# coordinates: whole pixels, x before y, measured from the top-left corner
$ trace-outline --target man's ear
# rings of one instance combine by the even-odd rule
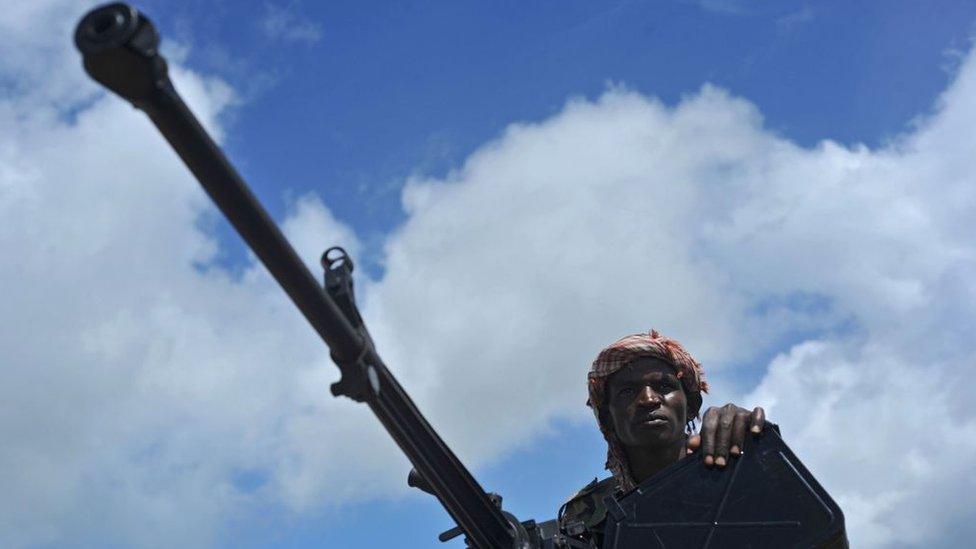
[[[610,431],[615,433],[615,427],[613,423],[612,419],[609,413],[608,407],[605,402],[599,409],[599,420],[600,424],[608,427]]]
[[[690,421],[698,416],[703,401],[700,391],[695,393],[687,394],[687,420]]]

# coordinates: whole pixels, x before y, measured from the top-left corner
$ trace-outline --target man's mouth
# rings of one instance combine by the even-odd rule
[[[669,422],[669,418],[665,414],[654,413],[643,417],[643,418],[637,422],[642,425],[655,426],[665,425]]]

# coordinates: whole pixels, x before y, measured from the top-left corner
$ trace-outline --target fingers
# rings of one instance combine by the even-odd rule
[[[690,436],[687,441],[686,446],[686,453],[690,454],[699,449],[701,445],[701,436],[697,434]]]
[[[729,458],[729,451],[731,444],[731,438],[737,412],[737,407],[731,404],[728,404],[720,409],[718,424],[718,430],[715,437],[715,445],[714,449],[715,459],[715,465],[721,468],[725,466]]]
[[[750,431],[755,435],[761,434],[765,421],[765,413],[763,407],[756,407],[753,411],[750,417],[750,424],[751,426]]]
[[[744,447],[745,435],[748,423],[751,417],[747,411],[740,409],[736,411],[731,432],[731,446],[729,451],[732,456],[740,456]]]
[[[730,403],[720,408],[710,407],[704,414],[700,436],[689,438],[687,447],[689,453],[700,447],[702,451],[704,464],[708,466],[724,467],[732,456],[741,456],[745,442],[745,435],[747,428],[754,436],[761,434],[765,423],[765,411],[760,407],[756,407],[751,413],[747,410]]]
[[[703,418],[701,432],[702,451],[705,465],[709,466],[713,465],[716,440],[715,439],[718,426],[719,416],[719,409],[711,406],[706,412]]]

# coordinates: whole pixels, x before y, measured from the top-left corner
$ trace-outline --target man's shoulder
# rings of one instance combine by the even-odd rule
[[[564,505],[564,509],[561,515],[562,519],[562,524],[567,526],[573,523],[580,523],[588,529],[592,529],[603,521],[607,512],[604,498],[608,496],[614,496],[617,490],[617,480],[612,476],[601,480],[595,479],[571,496]]]

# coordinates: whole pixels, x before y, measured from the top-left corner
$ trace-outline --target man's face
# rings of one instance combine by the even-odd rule
[[[607,387],[608,411],[618,438],[627,447],[666,447],[683,437],[687,414],[687,403],[686,396],[672,366],[663,360],[650,357],[642,357],[630,363],[609,378]]]

